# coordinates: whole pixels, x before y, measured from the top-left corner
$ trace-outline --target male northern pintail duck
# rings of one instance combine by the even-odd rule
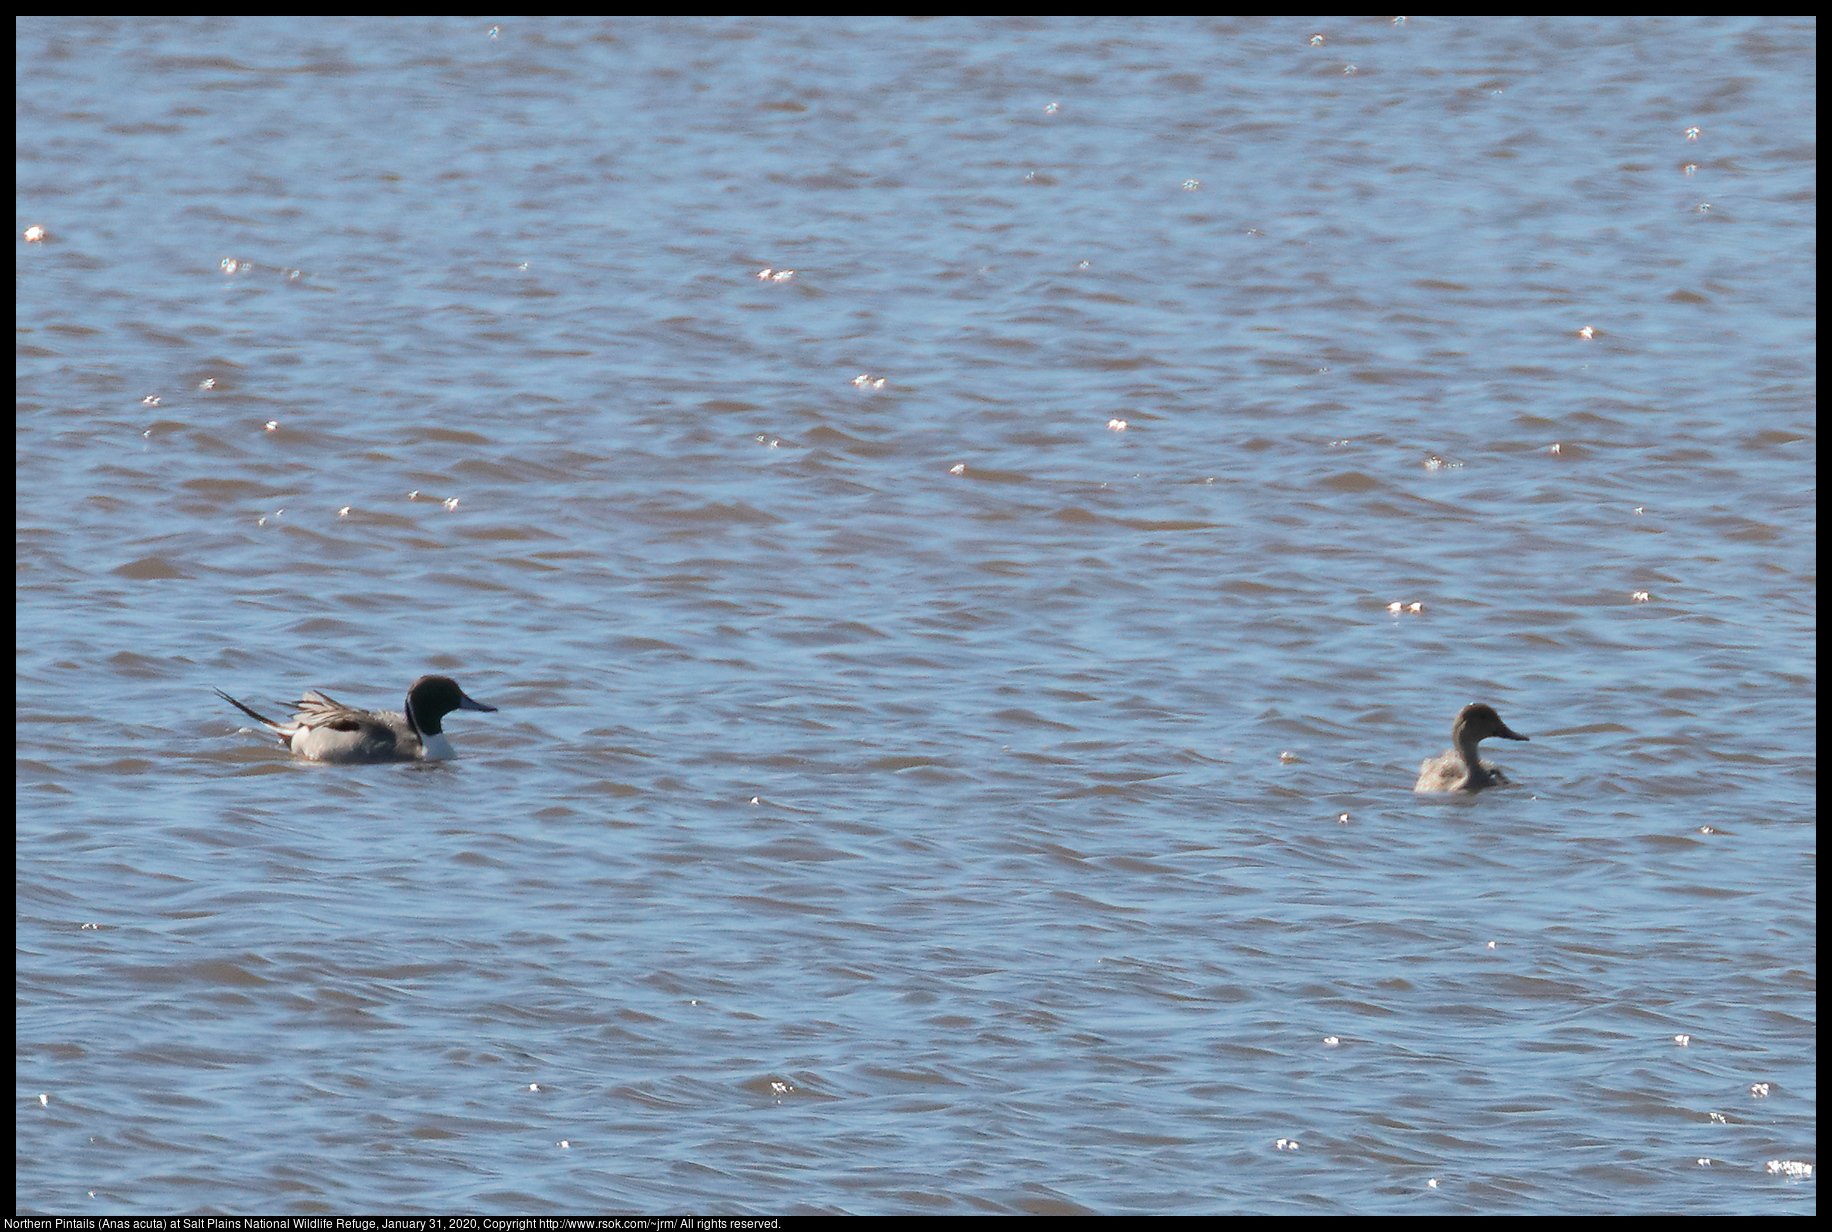
[[[1491,736],[1526,742],[1530,737],[1514,732],[1503,722],[1493,707],[1482,703],[1471,703],[1459,712],[1452,724],[1453,748],[1441,755],[1422,762],[1414,792],[1427,793],[1475,792],[1487,787],[1507,785],[1509,781],[1494,764],[1478,759],[1478,743]]]
[[[283,724],[268,719],[219,689],[217,694],[280,736],[281,747],[311,760],[344,765],[450,759],[456,754],[441,725],[445,715],[460,709],[493,712],[498,708],[470,699],[450,677],[429,674],[416,680],[408,689],[403,711],[369,711],[341,704],[320,691],[307,691],[291,720]]]

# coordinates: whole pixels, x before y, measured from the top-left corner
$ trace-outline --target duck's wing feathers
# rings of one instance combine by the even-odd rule
[[[314,690],[306,692],[297,705],[293,719],[293,727],[306,730],[321,729],[344,732],[356,732],[379,729],[391,732],[398,725],[402,725],[401,716],[388,712],[374,712],[341,703],[322,692]]]

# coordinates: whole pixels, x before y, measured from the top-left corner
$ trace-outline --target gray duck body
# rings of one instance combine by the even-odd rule
[[[408,688],[403,711],[371,711],[345,705],[317,690],[305,692],[291,719],[283,723],[269,719],[219,689],[217,694],[279,736],[280,746],[299,757],[332,764],[370,764],[450,759],[456,754],[441,725],[445,715],[460,709],[494,712],[497,708],[470,699],[451,677],[428,675],[418,679]]]

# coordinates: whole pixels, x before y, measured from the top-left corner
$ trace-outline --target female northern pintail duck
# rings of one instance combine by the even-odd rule
[[[441,727],[444,716],[459,709],[493,712],[498,708],[470,699],[450,677],[429,674],[416,680],[408,689],[403,712],[386,711],[374,712],[343,705],[321,692],[307,691],[291,721],[282,724],[268,719],[219,689],[217,694],[280,736],[281,747],[312,760],[343,765],[450,759],[456,753]]]
[[[1422,762],[1414,792],[1428,793],[1475,792],[1487,787],[1507,785],[1509,781],[1493,764],[1478,759],[1478,743],[1491,736],[1521,741],[1530,739],[1509,729],[1491,705],[1473,702],[1461,710],[1453,721],[1452,732],[1453,748],[1438,757]]]

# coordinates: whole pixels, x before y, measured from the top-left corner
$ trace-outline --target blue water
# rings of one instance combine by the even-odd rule
[[[220,19],[22,19],[17,28],[17,1209],[45,1213],[1813,1213],[1813,1186],[1766,1164],[1815,1161],[1815,25],[1803,19],[928,20]],[[211,688],[277,715],[307,687],[380,708],[434,670],[500,711],[452,716],[453,763],[352,769],[293,762]],[[1414,796],[1411,781],[1473,698],[1532,739],[1489,750],[1518,786],[1468,799]]]

